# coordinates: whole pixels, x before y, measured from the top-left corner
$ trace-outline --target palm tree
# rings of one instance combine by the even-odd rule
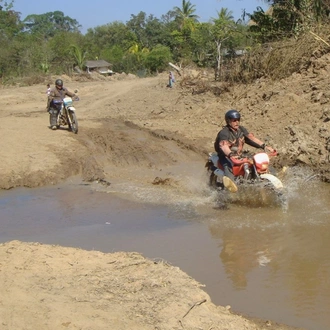
[[[86,59],[87,53],[87,52],[82,51],[77,45],[73,44],[70,47],[70,52],[74,59],[76,64],[80,70],[82,70]]]
[[[174,11],[176,15],[176,20],[178,21],[180,28],[181,31],[183,27],[187,25],[191,25],[191,23],[195,23],[198,22],[199,15],[194,14],[196,10],[195,8],[196,6],[192,4],[191,3],[190,1],[182,0],[182,7],[174,7]]]
[[[216,18],[212,18],[212,20],[214,23],[218,23],[223,24],[227,22],[233,21],[234,20],[233,13],[232,11],[228,10],[228,8],[221,8],[221,10],[219,11],[217,11],[218,16]]]

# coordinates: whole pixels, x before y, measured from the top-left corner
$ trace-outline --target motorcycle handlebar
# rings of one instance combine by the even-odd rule
[[[234,165],[240,165],[246,163],[251,163],[252,155],[249,157],[244,157],[234,156],[230,157],[230,159]],[[274,148],[274,151],[272,152],[267,152],[268,156],[273,157],[278,155],[278,153]]]
[[[62,104],[63,102],[63,100],[57,100],[53,99],[52,102],[56,104]],[[74,101],[78,101],[81,99],[77,96],[71,99]]]

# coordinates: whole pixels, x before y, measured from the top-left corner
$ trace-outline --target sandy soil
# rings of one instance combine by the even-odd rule
[[[165,171],[167,167],[191,160],[206,160],[207,153],[213,149],[213,141],[222,124],[225,110],[236,108],[242,112],[242,124],[279,151],[280,155],[274,164],[276,168],[295,165],[308,166],[323,181],[330,182],[329,156],[330,144],[330,99],[329,86],[330,56],[311,61],[311,68],[284,81],[273,83],[262,79],[249,86],[230,86],[214,85],[205,73],[186,71],[172,89],[166,87],[167,74],[152,78],[141,79],[123,74],[110,78],[87,80],[80,78],[63,77],[66,87],[79,90],[80,100],[76,105],[80,132],[76,135],[64,129],[53,131],[48,128],[48,115],[45,111],[46,99],[44,85],[0,89],[0,155],[0,189],[9,189],[20,186],[33,187],[58,183],[73,175],[80,175],[84,180],[105,183],[115,180],[131,180],[146,184],[164,183],[174,186],[178,183],[174,173]],[[228,308],[215,306],[197,282],[177,268],[162,262],[149,260],[136,253],[124,253],[106,254],[76,249],[13,241],[0,245],[0,278],[2,284],[0,298],[1,329],[223,329],[291,329],[286,326],[260,320],[250,320],[232,313]]]

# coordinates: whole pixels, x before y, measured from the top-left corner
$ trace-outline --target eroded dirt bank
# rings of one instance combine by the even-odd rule
[[[299,164],[310,167],[325,181],[330,181],[329,158],[330,143],[329,128],[330,122],[328,80],[330,58],[326,56],[313,63],[310,70],[278,83],[259,81],[250,86],[230,87],[229,92],[216,97],[211,93],[197,94],[198,86],[202,78],[196,79],[191,90],[179,88],[180,78],[174,89],[166,89],[167,75],[144,79],[78,81],[63,77],[66,86],[72,90],[78,88],[81,99],[76,105],[80,128],[77,136],[65,130],[52,131],[48,129],[48,116],[45,110],[45,85],[16,88],[3,88],[0,97],[0,135],[1,171],[0,188],[8,189],[20,186],[35,187],[59,182],[78,173],[87,181],[133,180],[145,184],[152,184],[156,178],[176,181],[175,176],[166,171],[167,166],[191,160],[203,162],[208,152],[213,150],[213,139],[223,123],[225,110],[236,108],[242,112],[242,124],[280,151],[275,166]],[[0,303],[1,318],[4,329],[42,328],[47,329],[106,329],[110,323],[117,329],[290,329],[282,325],[267,325],[263,320],[256,324],[233,314],[224,308],[214,306],[196,282],[176,268],[163,263],[155,263],[136,254],[108,254],[17,242],[0,245],[2,288]]]
[[[233,314],[226,308],[214,305],[207,294],[200,288],[200,284],[176,267],[169,265],[164,261],[151,261],[136,253],[118,253],[106,254],[94,251],[85,251],[78,249],[13,241],[5,244],[0,244],[1,268],[0,276],[1,282],[0,312],[2,329],[110,329],[230,329],[234,330],[241,329],[249,330],[264,329],[287,329],[274,326],[258,326],[244,318]]]

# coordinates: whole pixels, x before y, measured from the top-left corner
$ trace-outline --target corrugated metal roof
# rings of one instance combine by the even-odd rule
[[[104,60],[89,60],[91,61],[86,61],[86,67],[90,68],[94,68],[107,67],[112,65]]]

